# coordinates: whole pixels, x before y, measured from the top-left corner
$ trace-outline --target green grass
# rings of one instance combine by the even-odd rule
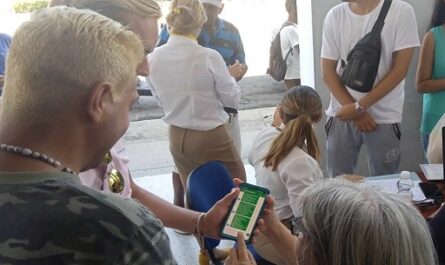
[[[48,3],[48,0],[17,0],[13,5],[13,10],[17,13],[26,13],[31,12],[47,7]]]

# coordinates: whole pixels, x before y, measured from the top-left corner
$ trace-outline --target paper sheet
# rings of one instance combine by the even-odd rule
[[[397,194],[398,192],[397,184],[398,178],[383,179],[379,179],[365,178],[365,183],[368,183],[369,185],[376,186],[382,189],[383,190],[388,192]],[[419,185],[419,181],[415,180],[417,181],[413,181],[414,186],[412,190],[413,197],[413,201],[416,202],[423,201],[427,200],[427,199],[424,194]]]
[[[443,164],[420,164],[420,167],[424,174],[427,180],[443,180],[444,178],[443,168]]]

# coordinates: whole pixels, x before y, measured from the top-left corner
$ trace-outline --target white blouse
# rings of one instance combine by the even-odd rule
[[[275,210],[278,217],[281,220],[289,218],[293,216],[296,217],[301,216],[301,211],[298,204],[298,200],[300,195],[304,189],[313,183],[323,178],[323,174],[319,166],[318,162],[298,147],[294,147],[291,151],[279,164],[276,171],[272,171],[270,167],[265,168],[263,159],[266,155],[273,141],[280,133],[275,127],[267,127],[259,133],[253,143],[252,148],[248,156],[249,163],[255,168],[255,174],[257,181],[257,185],[270,189],[271,195],[275,200]]]
[[[183,128],[198,130],[209,130],[225,123],[229,116],[224,112],[223,107],[237,108],[241,97],[240,89],[235,80],[230,74],[221,55],[214,50],[200,46],[197,42],[187,37],[175,35],[171,35],[168,41],[165,45],[156,48],[148,57],[150,73],[146,80],[151,84],[153,94],[163,108],[165,115],[163,119],[166,123]]]

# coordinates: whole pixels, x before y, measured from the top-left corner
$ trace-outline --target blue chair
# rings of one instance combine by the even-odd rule
[[[187,204],[190,209],[201,212],[207,212],[219,200],[229,193],[235,187],[231,176],[227,169],[221,161],[210,161],[195,169],[190,174],[187,182],[186,193]],[[201,249],[206,250],[209,255],[210,260],[215,264],[223,264],[218,260],[216,259],[213,251],[219,244],[220,240],[204,237],[201,243]],[[262,259],[254,250],[253,245],[249,244],[248,247],[258,264],[271,264]]]
[[[201,212],[206,212],[219,200],[229,193],[234,186],[232,178],[223,163],[218,161],[209,161],[192,171],[189,176],[187,183],[186,194],[187,204],[190,209]],[[202,243],[201,248],[207,251],[211,261],[215,264],[221,264],[221,262],[215,258],[213,251],[219,244],[220,240],[213,239],[204,237],[201,243]]]

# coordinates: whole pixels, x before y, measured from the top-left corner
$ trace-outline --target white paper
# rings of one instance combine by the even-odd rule
[[[397,194],[398,192],[397,184],[398,178],[383,179],[379,179],[365,178],[365,183],[369,184],[369,185],[377,187],[387,192]],[[415,202],[424,201],[427,199],[424,194],[419,185],[420,181],[413,181],[414,187],[412,188],[413,200]]]
[[[443,180],[444,178],[443,168],[443,164],[420,164],[420,167],[424,174],[427,180]]]

